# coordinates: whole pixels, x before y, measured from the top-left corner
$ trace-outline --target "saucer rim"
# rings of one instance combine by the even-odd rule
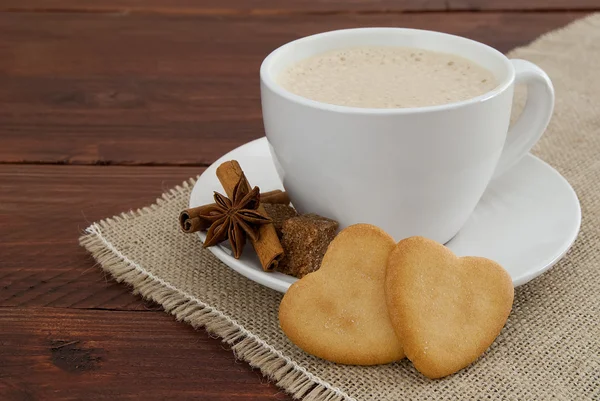
[[[282,293],[285,293],[292,283],[298,280],[297,278],[277,272],[271,272],[267,273],[261,270],[254,269],[241,260],[236,259],[221,246],[214,246],[208,248],[216,257],[230,268],[245,277],[257,283]],[[560,179],[570,191],[577,208],[577,223],[569,238],[568,243],[563,252],[545,263],[544,267],[527,274],[522,275],[512,279],[515,288],[525,284],[545,273],[549,270],[568,253],[578,236],[580,230],[582,214],[580,202],[575,191],[567,180],[554,168],[543,160],[528,152],[524,157],[533,158],[537,162],[542,164]],[[192,189],[188,203],[189,207],[193,207],[198,206],[192,204],[192,195],[201,182],[202,177],[206,174],[215,174],[216,168],[225,161],[231,159],[231,154],[243,151],[243,148],[250,148],[254,146],[261,146],[261,142],[267,142],[266,146],[268,146],[268,141],[266,137],[261,137],[241,145],[223,155],[208,167],[198,178]],[[196,232],[203,244],[207,235],[204,232]]]

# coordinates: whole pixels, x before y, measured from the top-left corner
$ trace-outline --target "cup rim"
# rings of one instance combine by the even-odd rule
[[[502,93],[515,81],[515,70],[509,59],[495,48],[477,41],[457,35],[429,30],[394,27],[366,27],[364,28],[353,28],[328,31],[307,36],[285,43],[271,52],[263,61],[260,68],[260,81],[278,95],[289,100],[312,108],[341,113],[373,115],[408,114],[423,113],[450,110],[484,102]],[[295,94],[285,89],[276,83],[268,70],[278,53],[295,44],[321,37],[360,31],[378,31],[397,31],[430,34],[434,34],[442,36],[456,38],[470,43],[499,56],[508,71],[507,77],[491,90],[481,95],[462,101],[430,106],[399,108],[367,108],[332,104],[314,100]]]

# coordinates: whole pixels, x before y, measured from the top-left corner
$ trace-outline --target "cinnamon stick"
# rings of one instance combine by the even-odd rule
[[[215,203],[186,209],[180,213],[179,221],[182,231],[186,233],[190,233],[207,230],[209,226],[208,222],[202,220],[199,216],[206,210],[214,205]],[[262,193],[260,194],[260,203],[277,204],[282,204],[289,205],[290,200],[286,192],[279,190],[275,190]]]
[[[260,202],[264,204],[264,203],[275,204],[281,204],[290,205],[290,199],[286,191],[278,190],[273,190],[267,192],[261,193],[260,198]]]
[[[179,220],[182,231],[186,233],[191,233],[199,231],[203,231],[208,229],[210,225],[207,221],[204,220],[199,217],[203,212],[215,204],[210,204],[192,208],[190,208],[183,211],[180,214]]]
[[[259,226],[259,236],[257,240],[251,242],[254,247],[264,271],[273,271],[278,265],[284,253],[282,246],[280,242],[274,225],[272,223]],[[222,163],[216,170],[216,174],[224,189],[228,197],[232,197],[234,188],[244,174],[238,162],[234,160]],[[266,214],[264,206],[259,205],[258,210],[264,214]],[[249,182],[248,189],[251,189]]]

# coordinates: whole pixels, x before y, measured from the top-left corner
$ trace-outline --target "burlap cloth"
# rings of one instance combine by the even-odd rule
[[[583,220],[580,236],[568,256],[546,274],[517,289],[513,310],[504,330],[484,356],[472,366],[444,379],[432,381],[419,374],[408,361],[377,367],[340,366],[307,355],[288,341],[279,328],[277,314],[281,294],[248,280],[221,263],[209,252],[202,249],[197,236],[182,234],[178,227],[177,214],[186,207],[193,182],[189,181],[163,195],[154,205],[93,224],[80,240],[103,268],[117,279],[133,286],[134,292],[159,303],[178,319],[219,336],[230,345],[238,358],[247,361],[292,395],[307,400],[400,400],[477,399],[530,400],[563,399],[567,400],[600,399],[600,13],[543,36],[527,47],[514,50],[509,56],[531,60],[541,66],[551,77],[556,89],[556,110],[549,129],[533,152],[557,169],[574,187],[581,201]]]

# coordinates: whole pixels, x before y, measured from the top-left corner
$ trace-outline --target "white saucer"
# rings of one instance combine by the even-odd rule
[[[482,256],[497,261],[510,273],[515,286],[522,285],[543,273],[563,257],[577,237],[581,220],[580,204],[574,191],[569,184],[557,171],[541,160],[528,154],[512,169],[491,183],[473,214],[460,232],[446,245],[459,256]],[[272,161],[266,138],[261,138],[244,145],[226,154],[209,167],[198,180],[191,193],[189,205],[193,207],[213,202],[213,191],[224,192],[216,176],[216,168],[224,161],[235,159],[241,164],[251,185],[260,187],[261,191],[266,191],[283,188]],[[223,244],[209,248],[220,260],[239,273],[256,282],[284,293],[297,278],[278,273],[268,273],[263,271],[257,258],[249,245],[240,259],[236,260],[227,246]],[[199,233],[201,240],[205,240],[205,233]]]

